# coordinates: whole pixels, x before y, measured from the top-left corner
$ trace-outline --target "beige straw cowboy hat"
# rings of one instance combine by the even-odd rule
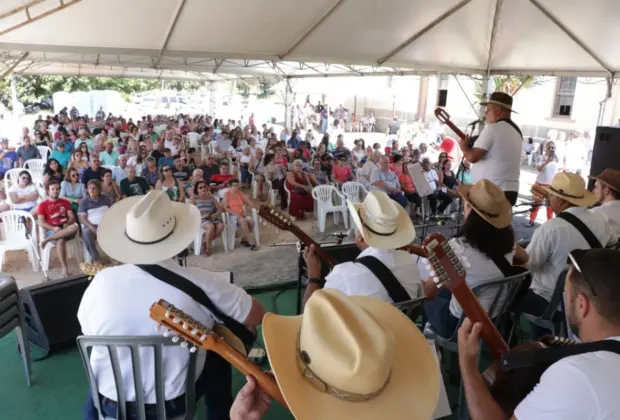
[[[189,204],[172,202],[166,193],[158,190],[152,190],[146,195],[126,198],[118,202],[106,211],[97,229],[97,240],[102,249],[109,257],[122,263],[141,264],[153,264],[174,257],[186,248],[193,240],[200,227],[200,214],[197,207]]]
[[[568,172],[559,172],[554,177],[550,186],[542,187],[545,190],[550,194],[556,196],[577,206],[590,206],[596,204],[597,200],[594,194],[586,189],[586,185],[584,179],[579,175]]]
[[[306,305],[304,314],[299,316],[285,316],[267,313],[263,321],[263,336],[270,363],[284,398],[292,414],[298,419],[343,420],[388,419],[427,420],[431,418],[438,402],[440,379],[439,366],[429,344],[414,323],[398,309],[384,301],[369,297],[349,297],[337,290],[323,289],[314,293]]]
[[[600,175],[596,176],[591,176],[588,178],[596,180],[600,182],[610,188],[616,191],[620,192],[620,170],[608,168],[603,171]]]
[[[410,244],[415,238],[415,229],[408,214],[402,206],[390,198],[386,193],[373,191],[368,194],[362,203],[354,203],[347,199],[348,208],[355,225],[359,230],[364,240],[369,246],[382,249],[396,249]]]
[[[477,213],[486,221],[493,226],[499,229],[509,226],[512,219],[512,208],[509,201],[506,199],[505,194],[498,186],[489,180],[483,179],[472,185],[462,185],[457,187],[457,191],[472,208]]]

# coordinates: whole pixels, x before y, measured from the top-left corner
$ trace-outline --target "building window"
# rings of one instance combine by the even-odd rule
[[[440,107],[446,107],[447,105],[448,90],[449,82],[449,76],[445,75],[440,75],[438,79],[438,83],[437,106]]]
[[[554,110],[554,117],[570,117],[572,110],[577,81],[577,77],[559,77],[557,80],[557,86]]]

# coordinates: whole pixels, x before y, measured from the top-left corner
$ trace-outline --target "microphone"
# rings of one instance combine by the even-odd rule
[[[474,127],[479,124],[483,122],[483,120],[482,119],[478,119],[468,124],[467,127]]]

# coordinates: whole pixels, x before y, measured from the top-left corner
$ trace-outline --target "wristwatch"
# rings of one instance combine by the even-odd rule
[[[315,284],[322,288],[323,288],[325,284],[325,280],[323,280],[319,278],[309,278],[308,280],[308,284]]]

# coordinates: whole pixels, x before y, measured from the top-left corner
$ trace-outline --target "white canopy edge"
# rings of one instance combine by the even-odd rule
[[[620,24],[620,11],[615,0],[592,0],[586,4],[577,0],[408,0],[317,0],[307,3],[288,0],[229,0],[225,2],[212,0],[2,0],[0,13],[0,76],[9,69],[19,74],[51,74],[120,77],[136,77],[220,81],[243,76],[284,78],[451,74],[486,75],[502,74],[564,76],[613,77],[620,71]],[[95,10],[118,10],[113,19],[99,20]]]

